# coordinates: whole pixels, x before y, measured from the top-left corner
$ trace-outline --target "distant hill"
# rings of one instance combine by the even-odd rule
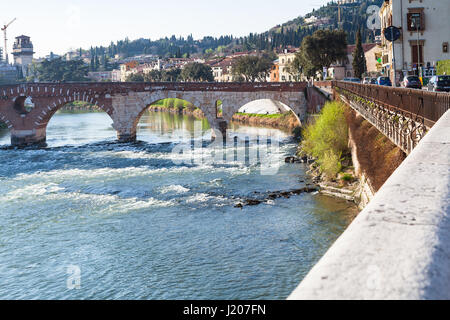
[[[375,36],[372,31],[367,28],[367,8],[371,5],[381,6],[384,0],[359,0],[359,2],[341,5],[341,23],[339,23],[338,6],[335,0],[310,13],[279,25],[261,34],[255,34],[251,33],[247,36],[238,38],[232,36],[212,37],[205,37],[200,40],[194,40],[191,35],[187,38],[173,36],[157,40],[141,39],[131,41],[127,39],[112,43],[107,47],[94,47],[90,49],[91,56],[112,56],[119,54],[126,56],[132,56],[144,54],[152,54],[164,57],[187,57],[195,55],[207,56],[220,55],[241,51],[256,50],[266,50],[270,51],[290,46],[299,47],[304,37],[312,34],[317,30],[323,28],[337,29],[342,27],[348,34],[348,43],[354,45],[358,28],[362,29],[362,37],[364,42],[373,42]],[[326,23],[308,23],[304,21],[312,19],[320,19]]]

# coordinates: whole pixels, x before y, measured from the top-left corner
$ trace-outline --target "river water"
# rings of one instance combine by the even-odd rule
[[[191,140],[186,135],[200,126],[208,139],[208,124],[186,116],[149,112],[144,115],[139,124],[138,144],[116,144],[110,118],[105,113],[57,113],[49,124],[47,134],[48,148],[36,150],[0,149],[0,299],[285,299],[349,224],[356,211],[349,203],[314,194],[305,194],[268,201],[256,206],[234,207],[242,199],[263,197],[266,192],[297,189],[305,186],[308,180],[305,174],[306,167],[300,164],[284,164],[284,157],[294,154],[295,144],[288,135],[280,130],[234,126],[231,131],[240,137],[249,136],[251,141],[256,135],[270,136],[280,146],[270,158],[280,165],[277,175],[262,175],[258,164],[234,161],[221,163],[180,163],[178,155],[171,152],[178,142]],[[0,132],[0,145],[6,146],[10,143],[7,129]],[[194,149],[190,157],[195,158],[198,150]]]

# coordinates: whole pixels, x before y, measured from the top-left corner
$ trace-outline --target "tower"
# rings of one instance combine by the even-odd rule
[[[34,51],[33,53],[33,45],[31,41],[30,42],[30,37],[22,35],[16,38],[13,48],[14,63],[16,67],[21,67],[23,76],[28,76],[28,66],[32,63]]]

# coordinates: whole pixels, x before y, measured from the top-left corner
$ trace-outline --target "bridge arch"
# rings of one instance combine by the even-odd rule
[[[216,119],[215,108],[213,101],[207,94],[200,92],[166,91],[155,91],[157,92],[145,93],[130,92],[127,96],[113,98],[113,105],[125,106],[127,113],[125,114],[116,109],[113,115],[114,122],[113,127],[118,131],[118,138],[120,142],[131,142],[136,140],[138,124],[141,118],[151,105],[153,105],[159,101],[167,99],[174,98],[185,101],[200,109],[211,127],[215,127],[215,123],[221,119]]]
[[[298,96],[283,94],[274,94],[260,93],[256,93],[236,102],[234,99],[224,99],[223,104],[224,111],[223,114],[224,120],[230,123],[232,119],[233,115],[239,112],[246,106],[252,103],[265,100],[269,100],[276,104],[281,104],[285,108],[291,111],[294,115],[300,127],[304,121],[306,114],[306,99],[302,96],[296,95]]]
[[[163,134],[171,132],[177,132],[186,131],[185,134],[190,134],[191,130],[197,129],[193,127],[186,127],[186,122],[182,121],[181,117],[187,114],[203,118],[202,119],[202,130],[206,127],[210,126],[209,122],[205,115],[203,110],[198,106],[187,100],[180,98],[167,98],[165,99],[161,99],[151,103],[139,113],[135,120],[133,126],[136,126],[136,138],[140,140],[145,140],[145,136],[149,133],[148,129],[150,129],[146,124],[146,116],[149,116],[148,111],[154,108],[159,112],[152,114],[151,117],[155,117],[152,122],[151,131],[156,134]]]
[[[50,96],[37,96],[23,94],[11,98],[12,104],[3,108],[6,114],[5,118],[8,120],[7,124],[11,131],[11,144],[16,146],[37,145],[46,145],[46,133],[48,124],[57,111],[66,105],[73,102],[78,101],[89,103],[96,106],[107,114],[112,118],[112,108],[106,103],[98,99],[88,91],[76,91],[68,95],[61,94]],[[32,101],[32,107],[28,107],[26,104],[28,100]]]

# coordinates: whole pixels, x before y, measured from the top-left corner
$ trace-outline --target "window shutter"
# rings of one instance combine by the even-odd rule
[[[424,12],[421,12],[420,17],[420,30],[423,31],[425,30],[425,16]]]
[[[407,21],[408,31],[413,31],[411,26],[412,22],[412,13],[408,13],[407,16]]]

